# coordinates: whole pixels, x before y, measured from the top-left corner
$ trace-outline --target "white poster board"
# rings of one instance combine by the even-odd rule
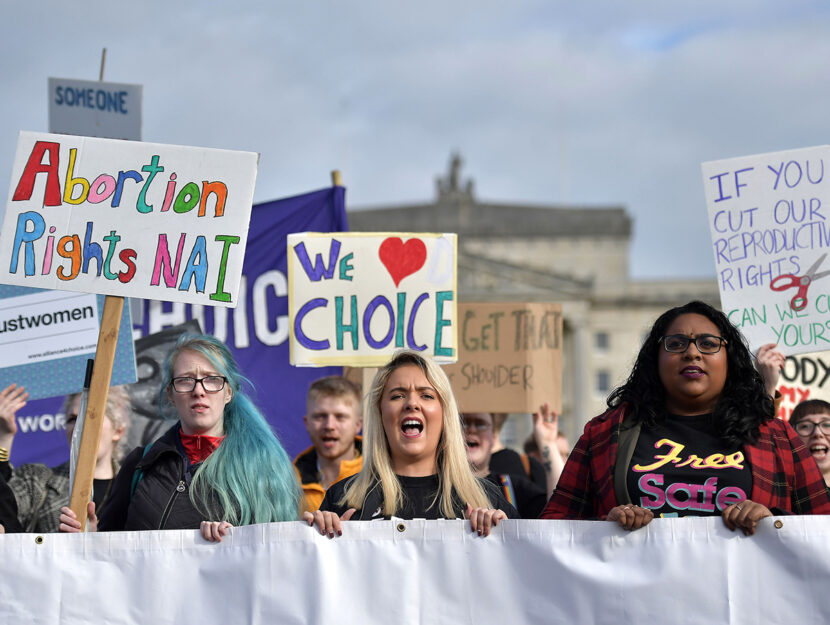
[[[288,235],[288,272],[291,363],[300,366],[348,365],[353,366],[381,366],[397,349],[406,348],[418,350],[440,362],[454,362],[457,358],[456,235],[424,233],[304,233]]]
[[[66,134],[140,141],[142,128],[142,85],[58,78],[49,77],[48,82],[49,124],[49,133]]]
[[[22,286],[230,307],[236,305],[256,176],[258,157],[255,153],[26,132],[20,132],[0,241],[0,282]]]
[[[32,293],[0,300],[0,326],[3,330],[0,334],[0,368],[14,367],[50,360],[63,355],[93,355],[96,349],[99,327],[99,317],[95,295],[54,291],[37,291]]]
[[[787,355],[830,349],[830,249],[830,146],[820,146],[703,163],[702,170],[722,309],[747,338],[753,351],[763,344],[773,342]]]

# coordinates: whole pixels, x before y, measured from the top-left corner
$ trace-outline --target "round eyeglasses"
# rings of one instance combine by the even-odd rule
[[[826,435],[830,435],[830,419],[817,423],[805,419],[800,421],[793,426],[795,430],[801,437],[810,437],[818,426],[821,432]]]
[[[224,388],[226,381],[225,376],[207,376],[202,378],[186,377],[176,377],[172,379],[172,386],[175,391],[181,393],[188,393],[194,390],[197,382],[201,384],[206,393],[215,393],[220,391]]]
[[[686,351],[690,344],[694,343],[699,352],[703,354],[711,354],[718,353],[726,340],[718,336],[707,334],[703,334],[693,338],[680,334],[668,335],[661,338],[664,348],[667,352],[676,353],[682,353]]]

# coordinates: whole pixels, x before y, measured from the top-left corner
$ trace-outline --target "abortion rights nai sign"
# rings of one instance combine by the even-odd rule
[[[384,365],[395,350],[405,348],[420,351],[440,362],[453,362],[457,359],[456,234],[394,233],[303,233],[288,235],[288,272],[291,363],[300,366],[346,365],[367,367]]]
[[[774,342],[787,355],[830,349],[830,217],[830,180],[827,165],[830,158],[830,145],[702,163],[702,170],[722,309],[747,338],[753,351],[765,343]]]
[[[258,156],[254,153],[71,136],[20,132],[0,241],[0,282],[24,286],[231,307],[235,307],[253,196]]]

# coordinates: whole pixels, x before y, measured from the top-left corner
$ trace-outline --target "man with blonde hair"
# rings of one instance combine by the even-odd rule
[[[306,404],[306,414],[302,417],[313,445],[298,455],[294,462],[305,495],[307,509],[312,512],[318,509],[328,488],[334,483],[359,472],[362,468],[361,439],[359,435],[362,425],[362,402],[359,388],[347,379],[340,376],[330,376],[314,381],[309,387]]]

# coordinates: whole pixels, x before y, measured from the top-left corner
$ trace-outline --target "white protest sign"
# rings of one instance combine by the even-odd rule
[[[140,141],[142,125],[142,85],[56,78],[49,77],[48,82],[49,104],[49,133],[68,134]]]
[[[830,402],[830,352],[816,353],[800,354],[793,356],[788,356],[782,370],[777,389],[782,397],[777,416],[788,421],[795,406],[808,399],[818,399]]]
[[[76,356],[84,354],[94,354],[98,338],[99,322],[96,295],[55,291],[38,291],[30,294],[0,299],[0,368],[13,367],[69,356]]]
[[[258,156],[254,153],[81,137],[20,132],[0,241],[0,282],[22,286],[144,298],[205,305],[234,307],[236,303],[255,183]]]
[[[456,234],[400,233],[304,233],[288,235],[289,313],[291,363],[300,366],[348,365],[355,366],[381,366],[396,349],[407,348],[418,350],[440,362],[454,362],[457,358]]]
[[[773,342],[787,355],[830,349],[830,260],[826,256],[830,248],[830,182],[825,161],[830,158],[830,146],[814,147],[703,163],[702,168],[722,309],[747,338],[753,351],[763,344]]]

